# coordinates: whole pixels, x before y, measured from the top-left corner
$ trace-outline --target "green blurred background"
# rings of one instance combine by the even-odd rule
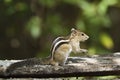
[[[120,0],[0,0],[0,59],[21,59],[35,57],[44,57],[49,55],[50,53],[50,46],[52,43],[53,39],[61,35],[65,36],[69,34],[72,27],[77,28],[89,35],[91,37],[84,43],[81,44],[82,48],[86,48],[89,50],[89,54],[92,55],[96,54],[100,55],[107,54],[120,51],[120,26],[119,28],[120,22]]]

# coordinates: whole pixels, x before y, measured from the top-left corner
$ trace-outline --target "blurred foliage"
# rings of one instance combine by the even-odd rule
[[[90,39],[83,44],[82,43],[82,47],[87,48],[88,48],[89,52],[90,55],[108,53],[116,51],[120,51],[119,47],[120,39],[119,37],[115,35],[118,31],[120,22],[118,18],[119,18],[120,15],[114,15],[113,11],[117,9],[120,10],[120,1],[118,0],[1,0],[0,3],[0,53],[0,57],[1,59],[5,59],[18,58],[18,59],[22,58],[26,58],[36,56],[40,57],[41,56],[46,56],[51,53],[50,52],[50,46],[54,38],[61,35],[65,36],[69,34],[70,33],[70,29],[73,27],[77,28],[84,32],[90,36]],[[114,23],[117,19],[118,23]],[[113,29],[113,26],[117,26],[115,27]],[[111,7],[113,8],[111,11]]]
[[[101,44],[108,49],[112,49],[114,45],[113,46],[113,42],[111,38],[108,34],[104,33],[101,33],[100,38]]]
[[[41,22],[39,17],[35,16],[31,17],[30,21],[29,21],[27,26],[27,30],[33,38],[38,38],[39,37],[41,33],[40,24]]]

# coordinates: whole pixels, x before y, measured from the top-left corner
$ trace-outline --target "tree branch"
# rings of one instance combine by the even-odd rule
[[[111,57],[96,57],[92,58],[82,57],[69,57],[67,62],[65,66],[59,66],[59,67],[48,65],[41,65],[37,64],[35,65],[23,66],[19,67],[8,73],[7,74],[6,70],[10,64],[11,65],[13,63],[20,61],[18,60],[9,61],[11,60],[4,60],[6,61],[2,60],[0,62],[0,77],[3,78],[10,78],[8,77],[17,78],[25,78],[29,77],[36,78],[50,78],[50,77],[54,78],[57,77],[55,78],[62,77],[73,77],[94,76],[101,76],[116,75],[120,75],[120,58],[118,57],[113,56]]]

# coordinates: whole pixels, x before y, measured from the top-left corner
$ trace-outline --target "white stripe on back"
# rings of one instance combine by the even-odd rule
[[[53,42],[52,55],[53,58],[54,52],[55,50],[58,45],[63,42],[69,42],[69,40],[61,40],[57,42],[56,41],[60,38],[61,38],[63,37],[60,37],[56,38]]]

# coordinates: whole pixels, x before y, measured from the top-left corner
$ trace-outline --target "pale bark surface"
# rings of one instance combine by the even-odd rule
[[[66,65],[64,66],[59,66],[59,67],[48,65],[38,65],[40,64],[28,65],[29,66],[24,65],[19,67],[18,65],[17,68],[12,69],[10,72],[6,72],[6,70],[8,67],[9,66],[13,63],[19,62],[21,60],[1,60],[0,63],[0,77],[3,78],[10,78],[8,77],[17,78],[31,78],[29,77],[34,78],[50,78],[67,77],[74,77],[95,76],[101,76],[116,75],[120,75],[120,60],[119,55],[117,56],[95,57],[69,57]]]

